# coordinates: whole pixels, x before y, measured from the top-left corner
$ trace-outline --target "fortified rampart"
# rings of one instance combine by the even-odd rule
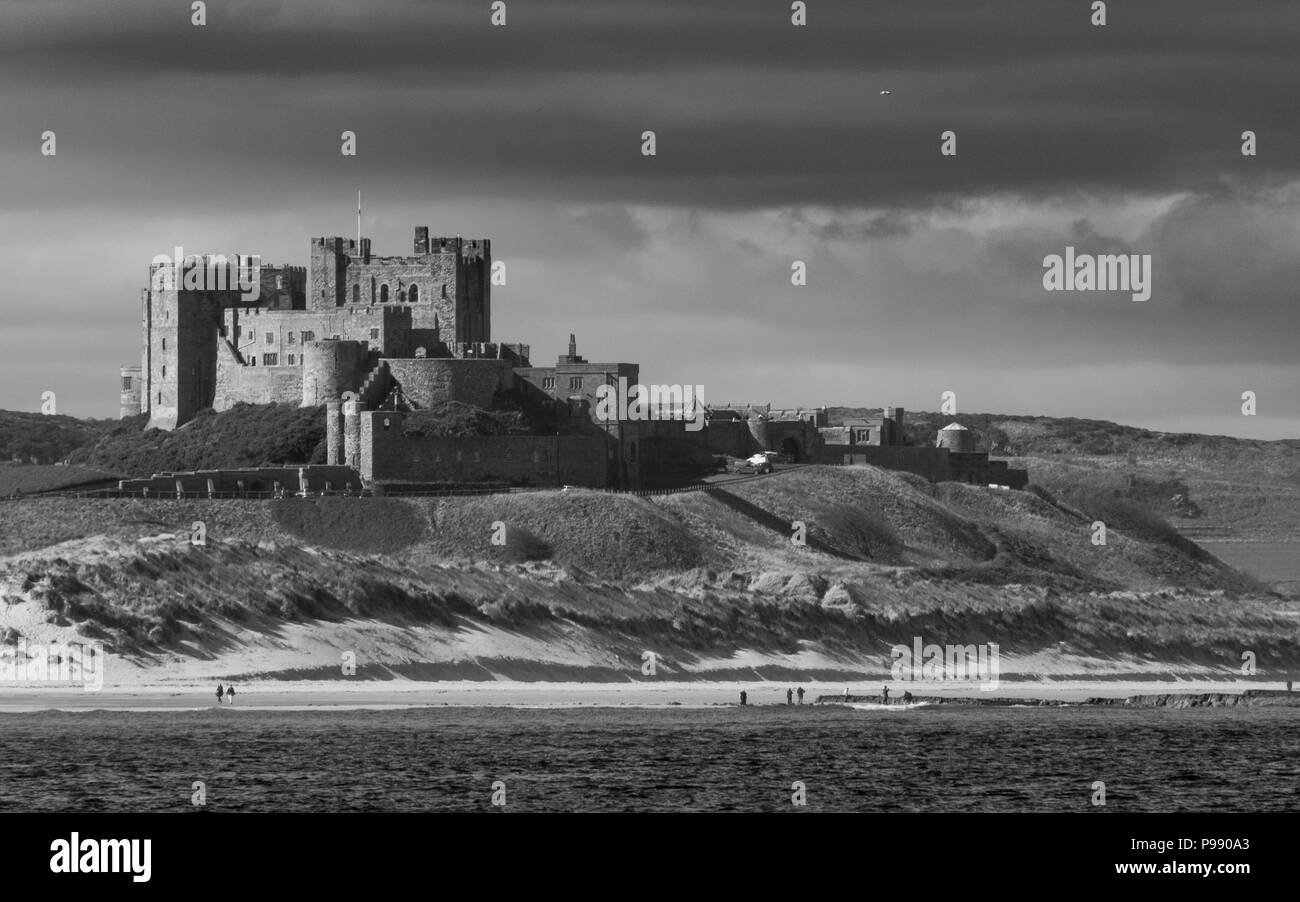
[[[362,486],[359,475],[354,469],[337,466],[305,465],[301,466],[267,467],[219,470],[204,470],[156,474],[147,478],[119,480],[119,491],[166,497],[207,497],[218,495],[290,494],[332,492],[359,492]]]
[[[443,401],[457,401],[487,409],[491,408],[498,393],[510,391],[515,385],[514,370],[509,359],[388,359],[384,361],[405,400],[416,407],[426,408]]]
[[[603,488],[609,484],[609,444],[599,436],[562,435],[554,436],[504,435],[457,437],[404,434],[402,413],[390,411],[367,411],[359,413],[359,471],[365,483],[426,483],[431,481],[484,483],[501,482],[516,486],[555,486],[569,484]]]

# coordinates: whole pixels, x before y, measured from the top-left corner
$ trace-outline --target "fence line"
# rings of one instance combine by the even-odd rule
[[[645,489],[594,488],[581,486],[499,487],[428,490],[416,489],[404,490],[385,485],[380,493],[372,490],[351,491],[329,490],[302,494],[285,491],[208,492],[204,491],[183,492],[140,489],[54,490],[0,497],[0,502],[28,500],[34,498],[124,499],[176,501],[181,500],[272,500],[277,499],[331,497],[458,497],[574,490],[641,497],[655,497],[714,490],[735,484],[780,475],[803,466],[797,465],[788,469],[712,482],[697,481],[685,486]]]

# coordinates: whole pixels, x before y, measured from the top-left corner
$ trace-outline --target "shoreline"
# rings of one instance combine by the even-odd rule
[[[400,708],[667,708],[738,707],[740,691],[748,694],[748,707],[786,707],[786,689],[805,688],[804,707],[862,705],[884,708],[876,685],[778,682],[631,682],[619,684],[566,682],[362,682],[236,682],[236,703],[221,706],[221,710],[382,710]],[[977,684],[945,685],[936,681],[888,682],[893,707],[905,708],[900,702],[904,691],[911,692],[916,707],[1049,707],[1072,706],[1107,707],[1300,707],[1300,687],[1289,694],[1283,681],[1182,679],[1169,681],[1002,681],[998,688],[982,692]],[[65,685],[0,688],[0,713],[119,711],[199,711],[217,708],[214,683],[110,685],[93,692]]]

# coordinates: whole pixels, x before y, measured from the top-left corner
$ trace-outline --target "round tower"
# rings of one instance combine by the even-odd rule
[[[344,391],[353,391],[361,387],[362,365],[366,351],[363,341],[326,339],[306,342],[302,348],[302,406],[316,406],[330,400],[338,400]]]
[[[939,431],[935,447],[945,448],[954,453],[972,453],[976,450],[975,446],[976,442],[974,433],[958,423],[954,422]]]

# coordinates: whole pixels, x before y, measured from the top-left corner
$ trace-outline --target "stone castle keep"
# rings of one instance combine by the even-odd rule
[[[218,273],[227,264],[220,258],[188,258],[185,266],[204,269],[208,286],[221,281],[229,288],[187,290],[185,273],[175,272],[174,264],[152,264],[149,285],[141,294],[142,357],[139,369],[123,369],[123,414],[148,412],[150,426],[169,430],[190,421],[201,408],[224,410],[239,402],[320,404],[347,391],[361,393],[382,360],[457,360],[495,358],[527,366],[527,347],[490,344],[490,249],[488,240],[429,238],[427,228],[418,228],[412,256],[383,257],[372,254],[369,239],[317,238],[311,242],[310,268],[262,264],[259,296],[248,302],[235,286],[234,274]]]
[[[589,361],[578,354],[575,338],[553,366],[532,366],[529,344],[493,342],[491,335],[491,253],[488,239],[430,237],[427,227],[417,227],[410,256],[376,256],[368,238],[321,237],[311,240],[309,268],[263,264],[256,271],[219,257],[190,257],[181,262],[154,262],[141,297],[141,363],[121,369],[121,416],[149,414],[148,426],[168,430],[183,426],[204,409],[226,410],[238,403],[325,406],[330,480],[338,487],[352,483],[338,474],[355,472],[358,488],[476,483],[640,488],[646,475],[687,471],[696,452],[742,457],[761,450],[778,450],[798,462],[865,463],[920,473],[926,477],[1022,487],[1026,475],[975,451],[956,430],[945,429],[935,447],[904,446],[902,408],[887,408],[881,418],[829,427],[824,409],[780,411],[746,405],[708,405],[702,430],[687,430],[680,408],[676,419],[612,420],[598,418],[598,391],[604,386],[639,383],[638,363]],[[504,398],[538,415],[546,427],[527,434],[447,435],[420,425],[420,411],[455,401],[488,411]],[[218,477],[191,475],[192,487],[177,474],[163,479],[158,490],[212,491]],[[257,291],[244,295],[236,275],[255,273]],[[270,489],[246,473],[238,482],[241,491]]]

